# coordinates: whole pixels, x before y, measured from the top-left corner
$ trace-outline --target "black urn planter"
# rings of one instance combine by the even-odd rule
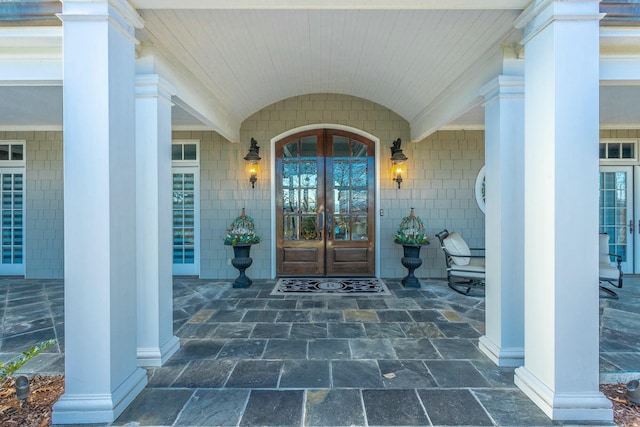
[[[251,244],[237,244],[233,245],[234,257],[231,261],[233,267],[239,270],[239,276],[235,280],[233,284],[233,288],[248,288],[252,284],[252,280],[245,275],[245,270],[251,266],[253,261],[250,255]]]
[[[402,265],[409,271],[406,277],[402,279],[401,283],[407,288],[420,288],[420,281],[414,276],[414,271],[422,265],[422,261],[419,256],[421,247],[429,243],[421,244],[408,244],[400,242],[395,242],[403,246],[403,256],[401,260]]]

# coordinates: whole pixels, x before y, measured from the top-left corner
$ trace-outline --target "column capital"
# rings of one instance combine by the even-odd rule
[[[109,21],[124,35],[136,44],[140,43],[135,39],[135,32],[136,28],[143,28],[144,22],[142,18],[132,6],[125,0],[107,0],[97,1],[75,0],[64,0],[62,13],[57,14],[58,18],[64,22],[79,21]]]
[[[515,20],[514,26],[519,29],[524,29],[525,36],[520,43],[524,45],[541,31],[554,22],[559,21],[599,21],[606,15],[599,12],[599,4],[601,0],[536,0]]]
[[[158,74],[142,74],[135,77],[136,93],[136,99],[157,97],[158,98],[162,98],[171,102],[171,97],[176,94],[176,90],[174,86]]]
[[[485,106],[489,103],[493,102],[500,98],[524,98],[524,77],[516,75],[500,75],[488,82],[481,90],[481,94],[485,100]]]

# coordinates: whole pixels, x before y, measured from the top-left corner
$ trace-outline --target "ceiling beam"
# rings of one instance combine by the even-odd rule
[[[441,92],[438,98],[414,118],[410,122],[412,141],[419,141],[442,128],[472,109],[482,104],[484,100],[481,95],[481,89],[492,79],[504,71],[504,53],[502,49],[495,49],[484,56],[481,61],[469,68],[451,85]]]
[[[156,50],[151,47],[143,46],[139,56],[136,61],[136,74],[157,74],[169,82],[175,88],[176,93],[172,101],[204,124],[207,128],[215,131],[231,142],[236,142],[240,140],[239,132],[241,123],[230,115],[226,109],[205,86],[200,83],[187,69],[167,59]]]
[[[338,10],[342,9],[391,10],[400,10],[404,9],[417,10],[475,10],[498,9],[506,10],[510,9],[517,10],[525,9],[532,0],[436,0],[182,0],[178,1],[172,0],[130,0],[136,9],[254,9],[259,10],[282,9],[301,9],[308,10],[315,9]]]

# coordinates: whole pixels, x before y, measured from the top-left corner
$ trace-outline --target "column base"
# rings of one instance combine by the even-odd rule
[[[514,382],[551,420],[580,421],[590,421],[613,422],[613,411],[611,402],[599,391],[579,393],[559,393],[552,390],[532,373],[524,367],[520,367],[515,370]]]
[[[65,393],[53,407],[52,424],[78,424],[109,423],[114,421],[129,405],[147,384],[147,371],[136,367],[131,375],[110,394],[71,394]]]
[[[479,349],[492,360],[497,366],[504,367],[518,367],[524,365],[524,348],[501,348],[497,345],[485,335],[479,338]]]
[[[180,348],[180,340],[175,336],[173,336],[160,347],[142,348],[137,348],[137,359],[139,367],[152,367],[163,366],[166,361]]]

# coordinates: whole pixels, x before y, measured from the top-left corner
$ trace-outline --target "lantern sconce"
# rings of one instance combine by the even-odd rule
[[[393,142],[391,148],[392,175],[394,181],[396,182],[399,190],[401,186],[401,182],[403,181],[402,175],[406,172],[406,166],[405,162],[409,159],[403,154],[401,147],[401,139],[399,138]]]
[[[259,170],[259,161],[262,159],[259,155],[259,146],[257,145],[257,141],[253,138],[251,138],[251,143],[248,154],[243,158],[246,162],[246,170],[249,176],[249,180],[251,183],[252,188],[255,188],[255,183],[257,182]]]

